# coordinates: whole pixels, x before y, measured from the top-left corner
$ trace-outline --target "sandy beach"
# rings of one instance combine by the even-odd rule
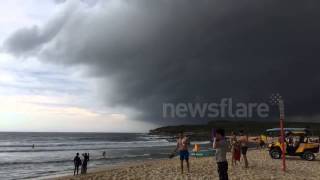
[[[180,170],[179,159],[157,160],[147,161],[142,163],[130,164],[111,168],[89,169],[89,173],[86,175],[72,176],[66,176],[55,178],[57,180],[74,180],[78,179],[85,180],[89,179],[92,180],[102,179],[123,180],[153,180],[162,180],[173,179],[178,180],[186,179],[190,180],[207,179],[217,179],[216,164],[213,157],[206,158],[191,158],[191,172],[181,175]],[[270,158],[266,150],[252,150],[248,152],[248,158],[250,166],[247,170],[241,165],[231,166],[229,161],[229,175],[230,179],[241,179],[245,180],[262,179],[283,179],[291,180],[295,179],[308,180],[317,180],[320,176],[320,161],[318,156],[317,160],[311,162],[303,160],[298,157],[287,157],[287,169],[286,173],[281,171],[281,160],[274,160]],[[230,158],[230,153],[228,153],[228,161]]]

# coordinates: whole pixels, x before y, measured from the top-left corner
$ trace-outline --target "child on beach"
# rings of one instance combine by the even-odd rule
[[[189,153],[188,148],[189,144],[190,144],[188,139],[184,134],[183,132],[180,132],[179,137],[177,141],[177,145],[175,150],[176,151],[174,152],[179,151],[181,166],[181,172],[183,175],[183,162],[185,159],[187,166],[188,172],[190,172],[189,163]]]
[[[226,141],[225,138],[225,133],[224,129],[217,129],[216,132],[216,137],[214,137],[213,142],[213,149],[217,150],[216,151],[215,158],[216,156],[217,168],[219,176],[219,180],[228,180],[228,163],[226,157],[227,150],[228,146]]]

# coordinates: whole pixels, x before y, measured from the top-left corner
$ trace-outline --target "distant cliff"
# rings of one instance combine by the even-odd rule
[[[249,135],[256,136],[262,134],[266,129],[279,127],[279,122],[271,121],[267,122],[249,121],[212,121],[207,124],[197,125],[185,125],[169,126],[157,128],[149,131],[149,134],[158,135],[175,136],[181,131],[188,132],[193,140],[210,140],[211,128],[222,128],[226,130],[228,136],[232,131],[239,132],[239,130],[243,130]],[[286,122],[284,127],[303,128],[308,128],[312,130],[313,135],[320,136],[320,123],[294,122]]]

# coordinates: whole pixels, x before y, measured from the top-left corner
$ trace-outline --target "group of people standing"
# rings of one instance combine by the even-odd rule
[[[239,132],[239,138],[235,132],[232,132],[231,136],[228,142],[225,136],[225,129],[217,129],[214,136],[212,140],[213,144],[213,148],[215,151],[215,157],[217,165],[217,169],[219,176],[219,180],[228,180],[228,162],[226,156],[227,152],[231,145],[232,161],[232,165],[236,165],[238,160],[239,162],[242,154],[244,160],[245,168],[248,168],[247,152],[248,148],[248,136],[242,131]],[[190,172],[189,156],[189,152],[188,150],[190,143],[189,139],[185,136],[183,132],[181,132],[177,140],[177,145],[174,152],[171,157],[178,151],[180,156],[181,168],[181,173],[183,173],[184,169],[183,161],[186,161],[187,171]],[[82,161],[80,157],[78,152],[74,158],[74,175],[78,174],[80,165],[81,167],[81,174],[86,174],[87,170],[87,166],[89,159],[89,153],[82,154],[83,158]],[[103,157],[105,157],[107,153],[103,152]]]
[[[248,136],[243,133],[245,132],[241,130],[239,133],[239,138],[238,138],[236,133],[234,132],[231,133],[231,135],[232,135],[230,140],[232,157],[232,165],[237,165],[237,161],[239,161],[240,163],[241,155],[242,154],[245,166],[245,168],[248,168],[247,152],[248,148]]]
[[[215,157],[217,165],[217,169],[219,176],[219,180],[228,180],[228,162],[226,156],[230,144],[231,145],[232,161],[232,165],[236,165],[236,162],[240,160],[242,154],[245,166],[245,168],[248,168],[247,152],[248,148],[248,136],[244,134],[244,130],[239,132],[239,139],[236,133],[233,132],[229,143],[225,136],[225,129],[217,129],[215,132],[215,137],[212,138],[213,144],[213,148],[215,151]],[[190,171],[189,156],[188,147],[190,143],[187,137],[181,132],[177,140],[177,144],[176,148],[174,152],[179,152],[181,165],[181,172],[182,174],[184,169],[183,165],[183,161],[186,161],[187,169],[189,173]]]
[[[217,168],[220,180],[228,180],[228,163],[226,158],[227,148],[228,150],[228,145],[227,141],[225,137],[225,133],[224,129],[217,129],[216,132],[216,136],[213,141],[213,147],[216,151],[215,157],[216,155]],[[245,133],[242,129],[239,133],[239,139],[236,134],[236,133],[232,132],[232,136],[230,139],[231,150],[232,156],[232,165],[236,165],[236,161],[240,161],[241,155],[243,156],[244,164],[245,164],[245,168],[248,168],[247,152],[248,148],[248,136],[244,134]]]
[[[86,153],[82,154],[83,158],[83,159],[82,161],[79,155],[79,153],[76,153],[76,156],[74,158],[74,175],[78,175],[79,171],[79,167],[81,166],[81,174],[86,174],[87,172],[87,167],[89,159],[89,153]]]

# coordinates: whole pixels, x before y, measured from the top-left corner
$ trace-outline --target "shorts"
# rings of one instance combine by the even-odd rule
[[[242,155],[246,155],[248,148],[249,147],[243,146],[245,147],[241,147],[241,153]]]
[[[189,158],[189,152],[186,150],[182,150],[184,151],[180,151],[179,155],[180,153],[180,159],[181,161],[186,160],[190,159]]]

